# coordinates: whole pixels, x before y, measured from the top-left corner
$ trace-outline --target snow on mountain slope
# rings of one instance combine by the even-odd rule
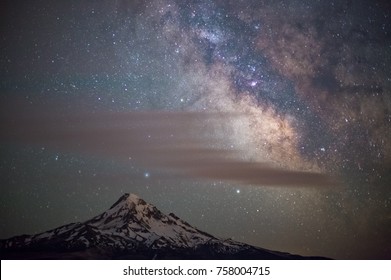
[[[73,223],[39,234],[31,236],[18,236],[1,242],[0,249],[29,247],[33,248],[59,246],[60,248],[71,249],[75,247],[82,248],[87,248],[93,246],[104,248],[119,249],[123,250],[126,249],[143,246],[154,249],[159,248],[192,248],[216,238],[193,227],[173,214],[166,215],[161,212],[154,206],[146,202],[134,194],[125,194],[108,210],[101,214],[83,223]]]
[[[173,214],[165,215],[154,206],[145,202],[144,200],[133,194],[124,194],[112,207],[103,213],[83,223],[72,223],[39,234],[18,236],[5,240],[0,240],[0,257],[5,258],[37,258],[58,259],[87,258],[91,259],[106,258],[155,258],[178,259],[184,258],[191,259],[225,259],[229,258],[252,259],[294,259],[302,257],[255,247],[228,239],[223,240],[201,231],[190,225]]]
[[[86,222],[86,224],[98,229],[103,233],[107,233],[114,232],[125,237],[129,237],[143,243],[149,247],[156,248],[169,246],[172,247],[193,247],[198,244],[202,244],[215,237],[202,232],[192,227],[188,224],[172,214],[166,215],[161,212],[154,206],[145,202],[145,201],[133,194],[125,194],[107,211],[100,215]]]

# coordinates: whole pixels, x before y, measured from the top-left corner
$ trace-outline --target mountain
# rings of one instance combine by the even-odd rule
[[[165,215],[154,206],[133,194],[124,194],[111,208],[99,215],[83,223],[72,223],[35,235],[23,235],[0,241],[0,259],[311,259],[319,257],[305,257],[263,249],[229,239],[224,240],[199,230],[179,218],[173,214]]]

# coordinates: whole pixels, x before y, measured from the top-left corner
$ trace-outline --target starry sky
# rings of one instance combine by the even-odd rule
[[[124,193],[135,193],[167,213],[172,212],[202,230],[223,238],[229,238],[265,248],[304,255],[318,255],[341,259],[370,259],[391,258],[391,7],[386,1],[316,1],[220,0],[181,1],[177,0],[55,1],[39,0],[33,1],[2,1],[0,9],[0,183],[0,238],[41,232],[67,223],[85,220],[104,211]]]

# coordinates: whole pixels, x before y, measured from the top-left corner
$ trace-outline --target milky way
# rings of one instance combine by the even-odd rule
[[[213,234],[272,249],[307,255],[319,255],[336,258],[391,258],[391,192],[390,187],[391,145],[391,38],[390,5],[379,1],[197,1],[112,1],[52,3],[42,0],[33,4],[21,1],[4,2],[1,9],[0,79],[1,105],[1,217],[0,238],[46,230],[65,223],[86,219],[104,210],[124,192],[135,193],[167,212],[173,212],[197,227]],[[168,133],[161,127],[170,122],[155,121],[150,127],[141,116],[159,114],[165,118],[172,113],[173,133]],[[187,116],[195,116],[199,124],[182,121]],[[191,144],[182,148],[183,142],[195,143],[198,148],[189,153]],[[138,134],[127,146],[125,140],[130,134]],[[167,146],[161,137],[176,139]],[[192,161],[179,156],[184,150]],[[203,164],[202,169],[193,163],[194,158]],[[132,127],[126,135],[123,125]],[[75,129],[67,134],[67,124]]]

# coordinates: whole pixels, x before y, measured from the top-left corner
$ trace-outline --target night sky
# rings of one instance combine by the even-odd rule
[[[0,221],[0,238],[41,232],[67,223],[86,220],[109,208],[123,193],[135,193],[164,212],[173,213],[200,229],[223,238],[229,238],[265,248],[304,255],[317,255],[342,259],[366,259],[391,258],[391,5],[383,1],[287,1],[249,0],[181,1],[177,0],[55,1],[13,1],[0,3]]]

